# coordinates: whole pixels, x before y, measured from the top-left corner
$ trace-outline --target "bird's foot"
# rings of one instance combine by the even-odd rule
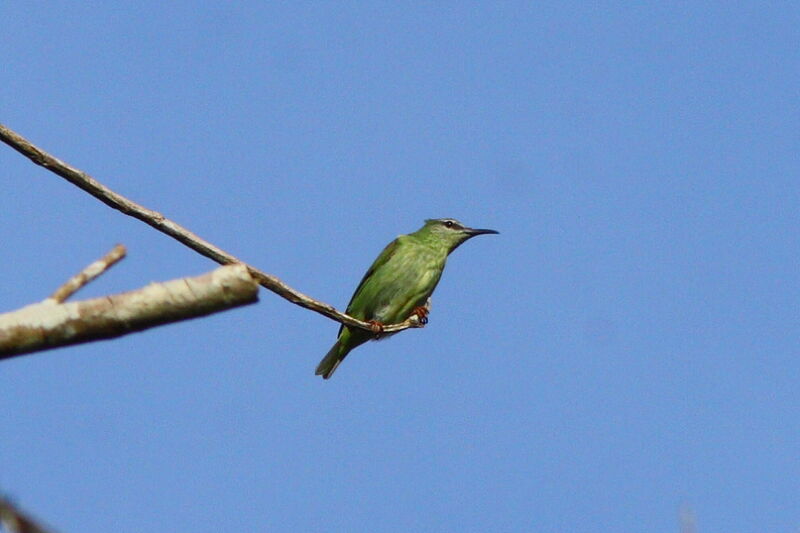
[[[428,319],[429,309],[424,306],[419,306],[413,309],[412,315],[417,315],[420,325],[424,325],[428,323]]]
[[[380,322],[375,320],[366,321],[370,324],[371,328],[371,330],[375,335],[376,339],[377,338],[383,333],[384,327],[383,323]]]

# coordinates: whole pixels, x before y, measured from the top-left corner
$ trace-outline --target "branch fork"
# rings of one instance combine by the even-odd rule
[[[65,303],[66,299],[125,256],[125,247],[118,245],[105,256],[87,267],[60,287],[53,295],[43,301],[12,312],[0,314],[0,360],[44,349],[119,336],[164,324],[205,315],[258,301],[258,286],[244,265],[227,265],[200,276],[152,284],[134,291],[76,302]]]

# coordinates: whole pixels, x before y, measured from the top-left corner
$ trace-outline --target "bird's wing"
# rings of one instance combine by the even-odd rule
[[[352,309],[352,305],[365,283],[375,271],[385,264],[395,253],[399,242],[399,237],[388,244],[371,265],[355,290],[347,306],[346,313],[350,314]],[[340,336],[344,326],[343,324],[338,331]]]

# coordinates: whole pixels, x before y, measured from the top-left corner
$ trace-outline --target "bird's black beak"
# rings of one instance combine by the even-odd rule
[[[471,237],[479,235],[488,234],[499,234],[499,232],[495,230],[489,229],[480,229],[466,228],[465,230],[467,234]]]

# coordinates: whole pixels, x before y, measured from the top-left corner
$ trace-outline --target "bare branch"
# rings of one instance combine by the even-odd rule
[[[4,498],[0,497],[0,524],[4,527],[11,533],[47,533],[51,531],[47,529],[28,515],[20,511],[9,501]]]
[[[49,299],[58,303],[62,303],[81,288],[96,278],[116,263],[125,257],[126,253],[124,245],[118,244],[102,258],[89,265],[78,274],[74,276],[52,294]]]
[[[237,258],[208,242],[157,212],[146,208],[112,191],[85,173],[52,156],[15,132],[0,123],[0,139],[8,145],[35,163],[62,177],[111,207],[137,219],[170,236],[199,253],[221,264],[244,263],[250,273],[262,286],[295,304],[316,312],[346,325],[371,331],[371,325],[339,311],[330,305],[310,297],[292,288],[277,278],[241,261]],[[408,320],[398,324],[386,325],[382,331],[389,333],[422,326],[418,318],[413,314]]]
[[[59,303],[51,298],[9,313],[0,314],[0,360],[36,351],[90,341],[111,338],[169,323],[196,317],[255,302],[258,298],[258,286],[243,264],[224,266],[201,276],[151,284],[139,290],[100,298],[68,303]]]

